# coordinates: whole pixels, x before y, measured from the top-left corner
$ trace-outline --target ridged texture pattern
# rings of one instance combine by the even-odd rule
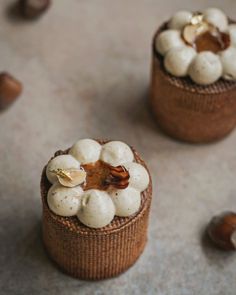
[[[178,139],[190,142],[199,143],[209,142],[220,139],[230,133],[236,125],[236,82],[231,82],[221,79],[212,85],[206,86],[197,85],[188,78],[177,78],[167,73],[163,65],[163,57],[159,55],[155,48],[155,41],[156,37],[162,30],[166,28],[166,22],[158,31],[154,37],[152,51],[152,66],[151,89],[151,95],[150,97],[152,109],[156,117],[161,128],[170,135]]]
[[[141,254],[144,249],[147,239],[147,235],[148,219],[151,201],[152,191],[151,177],[149,186],[146,191],[142,193],[142,198],[141,207],[138,213],[133,216],[124,218],[119,217],[115,217],[111,224],[101,229],[93,229],[85,226],[75,217],[61,217],[53,213],[49,208],[47,204],[47,194],[48,190],[51,185],[48,181],[45,173],[46,167],[45,167],[42,174],[41,183],[41,191],[43,207],[43,237],[44,243],[49,255],[58,265],[62,269],[69,274],[80,279],[93,280],[103,279],[116,276],[132,266]],[[134,149],[135,160],[143,165],[148,169]],[[64,154],[69,151],[59,151],[54,155]]]

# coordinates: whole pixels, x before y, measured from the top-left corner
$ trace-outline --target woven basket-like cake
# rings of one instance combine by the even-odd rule
[[[159,33],[166,28],[167,24],[166,22],[157,32],[154,38],[152,48],[152,64],[151,93],[150,100],[152,109],[161,128],[170,135],[175,138],[189,142],[200,143],[209,142],[220,139],[230,133],[236,125],[236,82],[232,82],[221,79],[213,84],[208,86],[203,86],[195,84],[190,78],[177,78],[167,73],[163,65],[163,57],[156,51],[155,44],[155,40]]]
[[[62,217],[55,214],[49,209],[47,202],[47,193],[51,185],[47,179],[46,174],[46,166],[42,172],[41,185],[41,192],[43,207],[43,240],[48,253],[53,260],[57,263],[59,267],[69,274],[80,279],[95,280],[104,279],[118,275],[134,264],[143,251],[147,240],[147,235],[148,219],[151,201],[152,191],[151,177],[148,188],[142,194],[141,206],[139,212],[132,216],[128,217],[115,217],[111,223],[105,227],[97,229],[89,228],[84,225],[75,217]],[[135,160],[147,168],[145,164],[133,148]],[[55,155],[65,154],[69,151],[59,151]]]

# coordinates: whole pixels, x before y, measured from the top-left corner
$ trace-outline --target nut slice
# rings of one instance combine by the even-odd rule
[[[183,31],[183,38],[185,41],[187,43],[191,45],[193,45],[193,44],[198,36],[208,31],[209,30],[209,26],[208,23],[204,22],[197,24],[196,25],[192,24],[185,26],[185,27]]]
[[[106,184],[114,187],[118,189],[123,189],[127,188],[129,184],[129,180],[130,176],[129,173],[124,166],[118,166],[116,167],[110,166],[110,173],[107,178],[105,182],[106,182]]]
[[[62,169],[52,170],[51,172],[56,174],[57,177],[60,184],[66,187],[74,187],[81,184],[85,182],[86,178],[86,173],[85,171],[80,169],[76,169],[72,168],[73,169]]]

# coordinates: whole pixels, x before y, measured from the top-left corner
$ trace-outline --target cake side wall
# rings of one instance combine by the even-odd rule
[[[153,51],[152,60],[151,95],[150,100],[152,110],[156,117],[160,127],[170,135],[178,139],[190,142],[209,142],[220,139],[230,133],[236,125],[236,87],[220,93],[201,93],[188,91],[188,89],[180,88],[171,83],[164,72],[161,66],[161,63]]]
[[[134,222],[130,222],[127,226],[107,235],[94,235],[82,236],[76,233],[64,229],[54,220],[47,214],[47,210],[43,210],[43,240],[47,250],[52,259],[57,263],[59,267],[69,274],[80,279],[97,280],[116,276],[124,271],[134,264],[143,251],[147,240],[147,230],[149,210],[149,205],[144,212]]]
[[[42,219],[43,241],[46,249],[51,259],[63,270],[70,275],[80,279],[91,280],[98,280],[116,276],[123,272],[133,265],[142,253],[144,249],[147,239],[147,232],[149,215],[152,196],[152,182],[151,177],[146,165],[133,148],[136,161],[144,166],[148,171],[150,178],[150,182],[148,187],[142,194],[142,204],[139,212],[133,216],[126,218],[126,222],[120,222],[120,218],[116,218],[111,225],[104,228],[95,230],[86,227],[86,232],[83,227],[76,223],[70,218],[61,218],[54,214],[49,208],[47,204],[47,193],[50,186],[45,173],[45,167],[42,173],[41,182],[41,191],[43,210]],[[67,153],[61,151],[58,154]]]
[[[43,206],[43,216],[42,220],[43,226],[43,241],[50,256],[59,266],[62,269],[69,274],[80,279],[97,280],[115,276],[121,273],[134,264],[143,251],[147,240],[147,235],[148,219],[150,208],[151,199],[147,198],[148,203],[136,218],[131,219],[129,223],[122,227],[113,231],[107,233],[95,235],[93,233],[85,235],[74,232],[65,227],[54,219],[45,204]],[[152,193],[148,189],[147,194]]]

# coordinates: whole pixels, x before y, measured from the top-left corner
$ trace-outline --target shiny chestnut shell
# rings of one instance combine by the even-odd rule
[[[3,110],[9,107],[16,99],[22,92],[23,88],[21,82],[16,79],[11,75],[9,73],[3,72],[1,73],[0,74],[0,110]]]
[[[208,226],[207,231],[208,234],[213,243],[222,249],[227,250],[236,250],[236,213],[228,211],[226,211],[221,214],[214,217],[213,217]]]

